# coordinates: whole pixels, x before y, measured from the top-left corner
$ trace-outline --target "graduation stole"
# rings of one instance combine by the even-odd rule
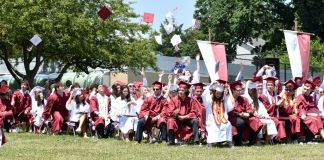
[[[213,101],[212,106],[212,111],[215,123],[218,125],[226,123],[227,121],[224,116],[224,112],[225,110],[223,100],[221,100],[220,104],[215,101]]]
[[[293,96],[291,95],[289,96],[286,94],[283,95],[284,103],[285,105],[289,105],[291,108],[292,107],[293,111],[292,110],[292,114],[297,115],[298,113],[298,105],[297,100],[293,99]],[[293,101],[293,106],[292,106],[290,106],[290,104],[291,101]]]

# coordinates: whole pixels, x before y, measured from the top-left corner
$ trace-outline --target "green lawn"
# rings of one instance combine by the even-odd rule
[[[196,159],[225,159],[229,160],[236,159],[244,160],[265,159],[303,159],[323,159],[324,155],[324,143],[316,145],[299,145],[281,145],[257,147],[236,147],[232,149],[228,148],[213,148],[190,146],[183,147],[179,146],[175,147],[170,147],[159,144],[144,144],[136,145],[133,143],[127,143],[120,140],[110,139],[100,139],[100,140],[92,138],[87,139],[65,135],[56,136],[42,135],[36,135],[29,133],[7,133],[8,143],[0,150],[0,160],[24,159],[63,159],[67,160],[80,159],[145,159],[155,160],[160,159],[179,159],[183,160]]]

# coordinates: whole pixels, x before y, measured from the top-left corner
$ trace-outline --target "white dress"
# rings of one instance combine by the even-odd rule
[[[277,130],[274,121],[270,119],[270,116],[269,116],[267,111],[263,103],[259,100],[258,99],[258,103],[259,107],[257,111],[257,116],[260,117],[265,117],[263,118],[259,118],[261,122],[266,124],[267,128],[267,136],[268,134],[271,138],[271,139],[275,137],[277,134]],[[249,94],[248,93],[248,88],[249,84],[247,84],[246,87],[245,91],[243,95],[243,97],[247,98],[249,102],[250,105],[252,105],[253,101]],[[262,128],[258,134],[258,137],[261,138],[262,138]],[[269,99],[270,96],[269,93],[267,98]],[[272,102],[271,100],[270,102]]]
[[[32,103],[32,108],[31,113],[33,116],[35,121],[34,124],[35,125],[39,127],[41,127],[42,123],[42,115],[44,110],[44,106],[45,106],[47,102],[44,98],[44,105],[42,105],[38,106],[37,101],[36,102],[33,98]]]
[[[79,122],[80,118],[82,114],[80,113],[85,113],[89,114],[90,110],[90,107],[88,103],[86,101],[85,104],[81,103],[80,103],[78,108],[75,100],[72,100],[70,104],[68,104],[67,102],[66,107],[69,112],[69,120],[72,122]]]
[[[203,99],[204,104],[206,108],[206,129],[208,134],[207,137],[207,143],[214,143],[228,141],[232,141],[232,126],[230,122],[225,123],[218,125],[215,123],[214,116],[212,110],[212,95],[209,94],[209,89],[204,90],[207,91],[207,94],[204,93],[202,97]],[[228,119],[228,115],[227,113],[234,109],[231,101],[226,97],[224,97],[224,109],[225,107],[224,116],[227,121]]]
[[[324,99],[324,96],[321,96],[318,101],[318,108],[320,112],[321,116],[324,116],[324,105],[323,107],[324,101],[323,103]]]
[[[121,131],[121,132],[125,134],[130,130],[136,130],[136,127],[138,119],[136,113],[136,111],[137,105],[132,105],[128,106],[126,100],[122,100],[121,97],[118,97],[114,102],[114,104],[112,104],[111,112],[110,113],[113,120],[120,123],[115,127],[118,127]],[[132,101],[136,102],[135,101],[132,97],[131,100]]]

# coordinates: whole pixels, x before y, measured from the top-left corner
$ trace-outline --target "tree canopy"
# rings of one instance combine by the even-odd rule
[[[141,37],[150,30],[148,25],[140,25],[131,20],[140,16],[135,14],[129,4],[124,3],[123,0],[110,0],[109,3],[113,13],[105,22],[98,17],[97,13],[100,8],[107,1],[101,0],[97,1],[79,0],[63,0],[59,1],[47,0],[30,1],[18,0],[14,1],[0,1],[0,57],[5,63],[9,71],[18,82],[21,79],[26,79],[33,85],[33,79],[39,70],[40,66],[45,62],[52,61],[57,61],[61,63],[60,74],[57,80],[59,80],[63,74],[68,68],[87,73],[89,69],[98,67],[113,70],[122,70],[126,67],[131,68],[137,68],[150,66],[156,69],[156,61],[152,45],[150,41]],[[25,73],[19,71],[10,63],[10,59],[21,57],[25,67]],[[27,49],[33,45],[29,40],[34,34],[38,34],[42,38],[42,42],[38,46],[34,46],[31,51]],[[35,61],[35,67],[31,69],[30,64]]]
[[[263,38],[266,42],[264,46],[257,46],[253,52],[260,58],[264,57],[268,54],[273,54],[280,55],[283,50],[284,34],[278,29],[288,29],[293,30],[294,26],[294,17],[297,16],[299,23],[299,30],[301,31],[314,33],[323,41],[324,2],[316,0],[293,0],[289,1],[285,0],[197,0],[196,5],[196,10],[194,16],[202,21],[202,31],[206,36],[210,27],[213,41],[230,43],[226,48],[228,61],[230,62],[235,58],[236,52],[235,50],[237,45],[248,42],[255,38]]]

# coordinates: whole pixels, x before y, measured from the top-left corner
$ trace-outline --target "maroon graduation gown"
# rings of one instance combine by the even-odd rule
[[[238,135],[237,130],[235,126],[236,122],[236,114],[244,112],[251,113],[250,115],[252,115],[249,117],[244,119],[245,123],[255,132],[257,132],[263,125],[261,121],[256,117],[251,114],[254,112],[250,105],[249,104],[247,99],[241,96],[239,96],[235,101],[234,105],[234,109],[230,112],[228,113],[229,117],[229,121],[230,121],[232,125],[232,129],[233,135]]]
[[[306,118],[303,122],[314,135],[318,133],[323,127],[323,123],[320,116],[317,116],[307,115],[307,114],[311,113],[312,114],[317,114],[319,115],[320,112],[318,108],[315,104],[315,102],[312,96],[308,96],[300,95],[295,99],[297,99],[297,103],[299,110],[299,116],[306,115]]]
[[[68,117],[69,113],[67,109],[66,108],[66,103],[69,97],[69,95],[66,95],[66,93],[63,94],[63,96],[61,96],[55,92],[47,98],[47,103],[44,108],[44,111],[42,117],[45,121],[46,120],[51,116],[52,116],[52,119],[51,123],[52,127],[52,132],[55,133],[59,133],[61,130],[64,120],[65,117]]]
[[[21,91],[22,90],[18,90],[14,92],[11,99],[11,103],[13,100],[15,103],[14,107],[13,105],[14,111],[14,116],[16,121],[21,122],[26,122],[28,125],[29,123],[29,121],[32,116],[31,117],[30,111],[32,108],[31,96],[27,92],[24,96]],[[29,114],[25,115],[24,113],[26,109]]]
[[[147,114],[148,118],[145,124],[145,129],[150,132],[153,126],[159,127],[160,124],[164,122],[165,124],[166,122],[166,117],[167,113],[168,103],[167,99],[162,96],[160,96],[157,100],[155,96],[149,96],[151,97],[146,97],[141,107],[141,109],[138,115],[138,117],[139,119],[145,117]],[[159,120],[155,123],[153,125],[151,122],[152,118],[158,116],[159,114],[160,116]]]
[[[12,106],[11,108],[9,100],[5,99],[0,99],[0,128],[2,131],[2,142],[0,142],[1,144],[5,144],[6,142],[5,134],[2,129],[4,121],[5,118],[13,115]]]
[[[183,121],[187,121],[193,119],[197,119],[197,112],[196,108],[198,108],[199,102],[189,97],[187,97],[183,100],[178,96],[176,96],[171,99],[168,106],[167,113],[167,127],[168,131],[171,129],[175,132],[177,137],[181,139],[188,139],[190,138],[192,134],[191,127],[185,125],[181,125],[181,121],[177,119],[175,119],[174,115],[174,111],[179,110],[179,115],[183,116],[188,115],[189,117],[190,118]]]
[[[100,118],[98,114],[97,114],[99,111],[99,105],[97,97],[95,95],[90,98],[90,116],[91,120],[95,123],[95,127],[96,126],[100,124],[107,125],[109,124],[105,124],[105,119],[101,117]],[[111,108],[111,100],[109,96],[108,98],[108,108],[107,112],[109,112],[107,113],[108,115],[110,110]]]

